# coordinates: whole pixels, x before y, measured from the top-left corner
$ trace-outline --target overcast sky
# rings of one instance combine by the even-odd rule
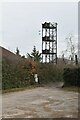
[[[78,3],[76,2],[56,2],[58,3],[52,2],[43,2],[45,3],[37,2],[30,3],[28,2],[4,2],[2,5],[2,42],[0,42],[1,45],[6,48],[14,52],[15,52],[17,46],[20,50],[21,54],[27,55],[25,54],[29,52],[31,52],[34,45],[35,45],[37,49],[41,52],[42,46],[41,46],[42,44],[41,35],[39,35],[39,30],[41,30],[41,26],[45,21],[50,22],[57,22],[58,24],[58,55],[65,49],[66,45],[65,38],[71,33],[73,34],[75,38],[75,42],[77,41],[78,29]]]

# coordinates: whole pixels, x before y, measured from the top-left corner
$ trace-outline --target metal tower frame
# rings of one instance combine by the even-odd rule
[[[50,23],[44,22],[46,23],[42,24],[42,62],[48,63],[53,62],[51,63],[57,64],[57,23],[52,23],[48,22]]]

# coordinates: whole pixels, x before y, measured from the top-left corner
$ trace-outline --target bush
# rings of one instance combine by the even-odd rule
[[[8,60],[9,61],[5,60],[1,61],[3,62],[2,65],[2,89],[7,89],[16,88],[23,87],[31,85],[34,85],[35,83],[34,78],[34,73],[37,73],[38,75],[40,84],[41,84],[45,83],[44,84],[52,82],[61,81],[63,80],[63,76],[62,78],[63,72],[63,68],[62,68],[57,65],[55,65],[51,63],[47,64],[49,63],[44,64],[46,63],[35,63],[35,67],[36,71],[35,71],[32,76],[31,74],[31,70],[32,72],[29,61],[21,61],[16,64],[12,63]]]
[[[23,87],[27,86],[31,84],[30,82],[31,80],[30,81],[31,77],[30,79],[29,68],[29,63],[25,61],[22,61],[16,64],[11,63],[8,59],[8,62],[7,60],[3,60],[2,63],[2,89],[7,89],[16,88]]]
[[[64,68],[63,78],[64,80],[64,85],[67,86],[80,86],[80,77],[79,72],[80,74],[80,68],[79,67],[77,68]]]
[[[51,82],[62,81],[63,79],[62,74],[63,76],[63,69],[59,68],[58,66],[53,64],[41,63],[40,65],[39,63],[37,74],[38,72],[39,78],[40,83],[47,83]]]

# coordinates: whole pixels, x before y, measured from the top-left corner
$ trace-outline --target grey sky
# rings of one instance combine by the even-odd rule
[[[38,48],[37,49],[41,51],[41,34],[39,37],[39,32],[37,31],[41,30],[41,24],[45,22],[46,21],[53,22],[57,22],[58,24],[58,54],[60,54],[60,51],[64,50],[66,45],[65,44],[65,38],[69,35],[67,34],[72,33],[75,37],[75,41],[77,40],[78,28],[78,3],[74,2],[76,3],[71,2],[71,3],[66,2],[62,3],[64,2],[57,3],[53,2],[46,3],[48,2],[41,3],[41,2],[36,3],[22,2],[6,2],[2,4],[2,37],[3,41],[2,41],[1,45],[9,49],[14,52],[17,46],[19,47],[21,54],[25,54],[24,55],[28,52],[31,52],[34,45]]]

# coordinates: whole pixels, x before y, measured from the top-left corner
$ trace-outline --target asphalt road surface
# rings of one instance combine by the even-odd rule
[[[52,87],[36,87],[38,88],[33,88],[35,89],[21,91],[8,93],[3,94],[2,99],[2,117],[5,118],[60,118],[64,117],[69,118],[77,118],[78,116],[78,93],[74,92],[63,91],[63,89]]]

